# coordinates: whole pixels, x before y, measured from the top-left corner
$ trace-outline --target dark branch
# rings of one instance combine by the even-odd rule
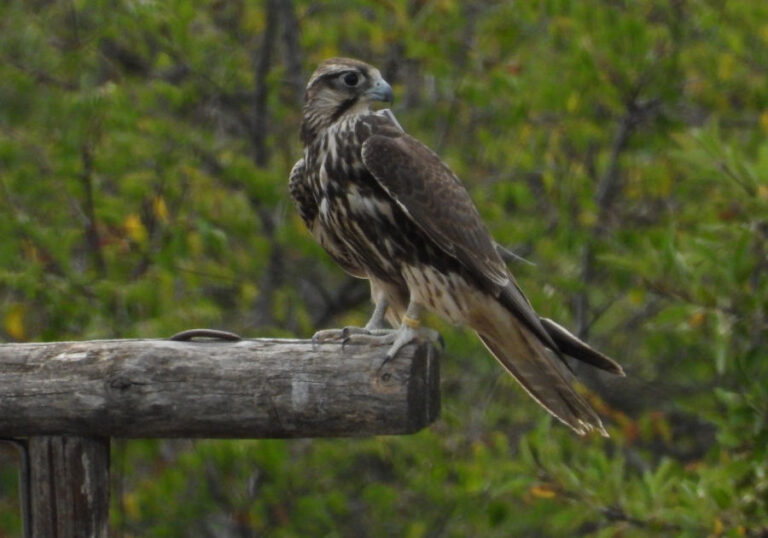
[[[106,266],[101,246],[101,240],[98,231],[95,210],[93,178],[93,159],[91,147],[86,141],[81,147],[81,154],[82,170],[80,177],[84,192],[84,197],[85,233],[88,252],[97,271],[100,275],[104,275],[106,271]]]
[[[266,10],[266,23],[259,49],[255,51],[253,60],[255,85],[253,96],[253,103],[251,129],[251,139],[254,163],[260,167],[265,167],[270,159],[267,147],[268,125],[268,115],[267,104],[269,87],[268,82],[268,77],[272,62],[272,54],[276,35],[280,5],[280,0],[268,0]]]

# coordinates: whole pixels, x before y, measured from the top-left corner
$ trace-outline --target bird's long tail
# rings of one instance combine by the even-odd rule
[[[620,376],[625,376],[624,370],[617,362],[588,345],[566,329],[552,320],[547,318],[539,318],[542,326],[553,340],[561,352],[580,361],[588,363],[595,367]]]
[[[562,367],[535,335],[500,304],[496,303],[482,315],[476,316],[471,325],[485,345],[494,356],[504,367],[537,402],[554,416],[581,435],[595,429],[604,436],[608,435],[598,415],[570,384]]]

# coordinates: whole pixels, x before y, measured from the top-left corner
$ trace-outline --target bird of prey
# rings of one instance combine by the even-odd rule
[[[377,68],[350,58],[334,58],[321,62],[307,83],[300,135],[305,151],[290,173],[289,190],[300,215],[312,235],[347,273],[370,281],[374,313],[364,328],[321,331],[316,336],[322,338],[358,335],[391,343],[385,360],[392,359],[401,347],[419,336],[436,334],[420,326],[419,315],[426,309],[455,324],[469,326],[500,363],[541,406],[580,435],[592,430],[607,435],[598,415],[570,384],[564,354],[620,376],[624,374],[620,365],[591,347],[550,319],[539,317],[505,264],[498,248],[460,179],[432,150],[405,132],[389,109],[374,111],[376,102],[392,103],[394,93]]]

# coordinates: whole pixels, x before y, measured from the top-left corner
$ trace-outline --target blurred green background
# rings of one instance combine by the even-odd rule
[[[116,537],[388,536],[768,536],[768,2],[745,0],[533,1],[385,0],[362,2],[180,0],[66,1],[27,0],[0,3],[0,338],[6,342],[166,336],[196,326],[225,328],[249,336],[309,336],[318,328],[364,323],[370,311],[367,285],[344,275],[309,237],[287,197],[287,174],[301,153],[298,132],[303,85],[318,62],[332,55],[354,56],[377,65],[396,90],[394,110],[404,128],[436,150],[462,177],[497,239],[536,264],[511,266],[539,313],[557,319],[624,364],[629,377],[620,380],[578,367],[591,401],[606,421],[612,438],[578,438],[539,409],[470,335],[432,318],[448,343],[442,363],[443,418],[415,436],[362,439],[277,441],[113,441],[112,526]],[[13,453],[0,451],[0,536],[18,536],[20,524]]]

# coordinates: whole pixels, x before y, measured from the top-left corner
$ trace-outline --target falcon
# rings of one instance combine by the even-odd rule
[[[420,326],[420,316],[427,309],[454,324],[469,326],[498,361],[541,406],[580,435],[592,430],[608,435],[597,414],[569,382],[571,374],[565,355],[618,375],[624,375],[621,366],[550,319],[539,317],[503,261],[503,252],[492,237],[460,179],[432,150],[405,132],[389,109],[375,110],[375,104],[393,102],[393,90],[375,67],[351,58],[333,58],[322,62],[311,76],[306,86],[300,135],[304,146],[303,157],[294,165],[289,178],[289,191],[300,215],[313,237],[348,274],[369,280],[374,311],[365,327],[317,332],[317,340],[359,338],[391,343],[384,361],[391,360],[404,345],[419,337],[435,337],[436,333]]]

